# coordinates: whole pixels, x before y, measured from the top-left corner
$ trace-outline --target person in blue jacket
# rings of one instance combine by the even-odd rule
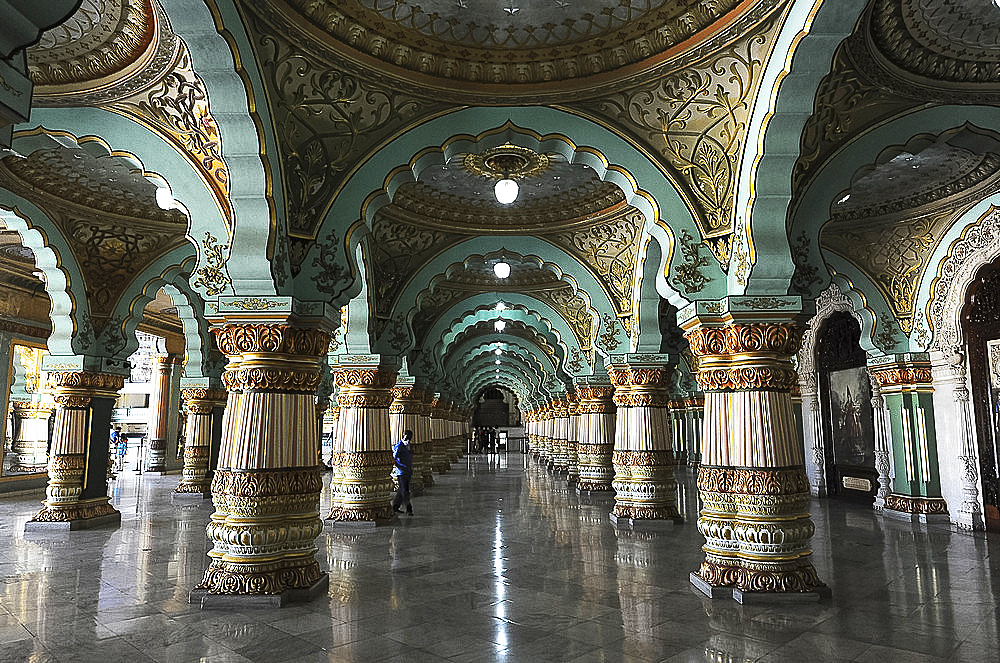
[[[408,429],[403,432],[401,439],[393,447],[394,468],[393,473],[398,479],[399,489],[391,501],[394,512],[401,512],[401,506],[405,505],[407,515],[413,515],[411,500],[410,489],[413,467],[413,452],[411,444],[413,436],[413,431]]]

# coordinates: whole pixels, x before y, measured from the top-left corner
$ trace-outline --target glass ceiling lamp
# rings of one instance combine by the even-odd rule
[[[495,275],[501,279],[505,279],[509,277],[511,272],[511,268],[510,264],[503,260],[502,260],[494,264],[493,269]],[[500,304],[498,304],[498,310],[504,310],[499,308]]]
[[[502,354],[502,349],[498,348],[497,347],[494,351],[495,354],[499,356],[500,355]]]
[[[513,203],[516,199],[519,192],[519,188],[517,182],[508,177],[497,181],[494,188],[494,193],[497,200],[500,204],[507,205]]]

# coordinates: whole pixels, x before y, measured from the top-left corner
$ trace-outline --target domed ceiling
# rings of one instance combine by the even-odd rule
[[[416,75],[479,84],[528,84],[574,80],[618,70],[650,60],[657,61],[704,41],[726,23],[727,14],[745,3],[738,0],[622,0],[612,3],[589,0],[362,0],[287,0],[288,6],[301,14],[318,38]]]

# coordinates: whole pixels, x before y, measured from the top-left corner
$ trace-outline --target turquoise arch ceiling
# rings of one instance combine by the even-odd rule
[[[564,136],[578,146],[591,146],[595,152],[577,147],[570,156],[578,162],[585,160],[602,177],[612,176],[630,189],[626,194],[637,207],[650,206],[645,228],[664,248],[665,264],[673,255],[672,235],[687,229],[693,236],[699,236],[691,214],[671,184],[648,158],[620,137],[597,124],[566,112],[550,108],[497,107],[489,108],[477,107],[464,109],[429,121],[397,137],[386,147],[371,156],[345,185],[333,203],[319,232],[320,240],[336,238],[340,260],[351,253],[348,246],[361,241],[364,232],[356,232],[348,239],[348,221],[359,219],[363,209],[371,208],[371,194],[392,186],[394,182],[385,180],[391,174],[413,182],[415,176],[412,170],[402,174],[398,167],[410,155],[422,155],[422,161],[430,158],[428,148],[447,144],[453,137],[464,134],[474,136],[492,128],[503,127],[508,121],[540,135]],[[322,300],[331,296],[340,304],[357,294],[360,285],[344,283],[338,292],[320,293],[314,287],[315,275],[312,269],[304,269],[296,279],[296,291],[306,298]],[[710,272],[710,282],[697,296],[715,299],[725,293],[725,278],[719,266],[714,263],[705,268]],[[320,248],[314,247],[304,264],[311,265]],[[675,291],[663,295],[679,301],[687,301]],[[636,188],[649,193],[649,199],[633,194]],[[353,269],[356,279],[361,275],[355,263]],[[570,146],[566,139],[560,138],[556,142]],[[622,170],[608,168],[620,163]]]

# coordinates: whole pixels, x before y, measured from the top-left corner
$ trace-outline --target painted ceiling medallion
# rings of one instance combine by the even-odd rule
[[[481,153],[471,153],[466,155],[463,161],[463,167],[468,171],[476,175],[488,177],[492,179],[522,179],[536,176],[550,169],[550,159],[547,155],[537,153],[527,148],[506,143],[497,147],[488,149]]]

